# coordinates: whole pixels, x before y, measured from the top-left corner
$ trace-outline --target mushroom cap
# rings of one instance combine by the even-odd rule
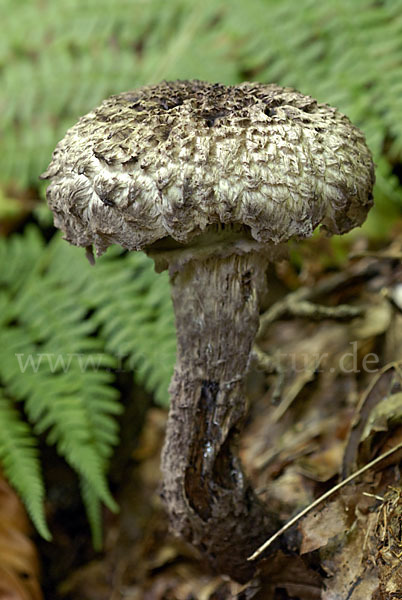
[[[372,158],[363,134],[340,111],[291,89],[272,84],[248,83],[232,86],[195,81],[167,82],[112,96],[77,122],[57,145],[48,169],[41,177],[52,180],[46,193],[56,226],[63,230],[66,239],[75,245],[87,247],[93,244],[99,256],[111,244],[117,243],[126,248],[140,250],[167,236],[184,245],[214,224],[246,226],[253,239],[262,244],[277,245],[293,237],[307,238],[320,223],[331,234],[343,233],[363,222],[372,204],[374,169]]]

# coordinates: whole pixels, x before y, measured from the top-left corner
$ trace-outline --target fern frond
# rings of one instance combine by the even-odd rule
[[[29,427],[21,418],[12,401],[5,394],[0,387],[0,460],[5,474],[22,499],[33,522],[39,532],[47,541],[52,537],[46,523],[43,504],[45,492],[41,472],[36,439]]]
[[[172,310],[167,277],[154,274],[152,261],[140,253],[125,254],[115,247],[92,268],[85,259],[82,250],[69,246],[57,234],[48,246],[29,228],[25,235],[0,240],[0,255],[5,264],[22,270],[16,277],[10,268],[3,269],[0,278],[0,308],[4,307],[0,320],[0,383],[12,409],[12,401],[21,402],[35,434],[45,434],[48,443],[56,446],[58,451],[78,474],[82,485],[84,501],[95,540],[100,540],[100,508],[102,501],[112,510],[118,509],[107,487],[108,461],[119,438],[116,417],[122,410],[114,383],[114,370],[118,365],[131,370],[138,380],[163,403],[167,403],[167,390],[175,356],[175,340]],[[26,504],[41,528],[36,505],[35,511]],[[6,475],[14,482],[12,463]],[[37,471],[32,470],[32,479],[38,478]],[[14,412],[15,421],[18,425],[18,412]],[[21,420],[21,425],[31,431]],[[21,493],[27,504],[28,498]]]
[[[85,319],[87,308],[78,302],[71,289],[63,287],[46,275],[53,258],[48,248],[28,231],[25,236],[14,236],[8,240],[0,240],[0,252],[5,265],[12,265],[16,268],[24,255],[31,270],[23,269],[17,276],[8,268],[2,271],[1,280],[2,300],[7,308],[0,321],[0,382],[7,398],[23,402],[26,414],[36,434],[46,433],[48,443],[56,445],[60,454],[92,486],[92,495],[115,511],[117,507],[107,487],[107,460],[118,440],[118,428],[115,416],[121,412],[117,390],[112,386],[114,379],[112,370],[116,364],[115,358],[104,351],[104,343],[94,336],[96,326],[94,322]],[[8,466],[7,476],[21,486],[20,479],[12,464]],[[24,495],[24,499],[31,514],[35,514],[36,523],[39,517],[30,508],[29,499]],[[40,485],[36,470],[32,470],[32,477]],[[18,413],[14,415],[18,424]]]
[[[43,239],[38,229],[33,226],[28,226],[25,231],[24,236],[12,236],[10,239],[0,238],[0,291],[3,286],[7,286],[8,293],[15,293],[18,289],[26,280],[32,270],[34,269],[43,253],[44,243]],[[4,318],[4,314],[0,313],[0,318]]]
[[[92,534],[92,538],[94,549],[98,551],[102,549],[102,527],[101,504],[97,495],[94,491],[92,487],[85,478],[81,477],[80,480],[81,493]]]
[[[154,272],[153,261],[140,252],[124,253],[121,249],[112,248],[91,267],[84,258],[82,249],[67,246],[57,235],[52,244],[53,257],[49,269],[48,276],[55,284],[71,287],[80,301],[92,314],[90,321],[94,328],[98,328],[107,354],[115,356],[124,367],[133,371],[138,382],[154,395],[156,401],[165,406],[168,402],[168,388],[173,371],[176,349],[174,318],[170,295],[168,276],[166,272],[158,275]]]
[[[109,95],[163,79],[194,78],[234,83],[246,78],[292,86],[319,99],[337,106],[364,130],[381,174],[377,186],[377,203],[385,205],[402,203],[402,191],[391,179],[393,164],[401,162],[402,152],[402,20],[399,3],[394,0],[364,0],[323,2],[300,0],[296,11],[293,0],[234,0],[230,2],[207,0],[196,4],[187,0],[149,0],[130,4],[123,0],[115,0],[112,7],[104,0],[83,3],[78,0],[71,0],[62,7],[57,3],[48,3],[40,8],[29,0],[1,0],[3,34],[0,41],[0,66],[2,70],[1,105],[2,152],[0,156],[0,171],[3,181],[16,181],[21,185],[37,182],[38,174],[45,169],[55,144],[75,121]],[[390,199],[387,191],[391,185],[393,192]]]

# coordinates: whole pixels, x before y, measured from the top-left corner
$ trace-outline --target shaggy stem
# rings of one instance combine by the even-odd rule
[[[216,571],[230,575],[233,579],[243,582],[251,578],[256,568],[245,559],[278,527],[277,520],[264,509],[244,475],[235,451],[237,434],[241,429],[246,408],[244,381],[252,346],[259,324],[259,293],[265,282],[266,259],[254,251],[241,255],[232,255],[226,258],[211,257],[188,262],[171,276],[173,301],[176,318],[178,348],[175,372],[170,388],[171,404],[162,461],[164,480],[164,496],[174,531],[198,548],[208,559]]]

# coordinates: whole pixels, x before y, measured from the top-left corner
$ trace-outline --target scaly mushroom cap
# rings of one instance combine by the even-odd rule
[[[166,82],[113,96],[78,121],[57,146],[48,170],[41,176],[52,180],[47,192],[49,205],[54,213],[55,225],[63,230],[68,241],[79,246],[94,245],[99,255],[111,244],[117,243],[125,248],[138,250],[168,236],[181,243],[186,243],[214,223],[246,225],[257,242],[276,245],[293,237],[302,238],[311,236],[316,226],[322,223],[329,233],[343,233],[363,222],[371,205],[374,176],[373,162],[363,135],[346,117],[333,108],[289,88],[247,82],[234,87],[195,81]]]

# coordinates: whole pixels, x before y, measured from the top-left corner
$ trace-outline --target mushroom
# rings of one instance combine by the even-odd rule
[[[244,583],[252,576],[256,565],[245,560],[278,527],[278,518],[257,499],[236,455],[236,443],[246,410],[245,379],[259,322],[259,298],[265,286],[267,263],[280,255],[288,239],[310,237],[319,224],[330,234],[340,234],[362,224],[372,204],[373,162],[362,133],[335,109],[289,88],[255,83],[228,86],[195,81],[166,82],[110,97],[71,128],[56,148],[44,178],[52,180],[46,195],[56,223],[70,243],[103,253],[109,245],[117,243],[129,250],[144,250],[155,260],[156,270],[169,269],[177,332],[177,361],[170,389],[171,403],[162,460],[163,494],[173,530],[199,549],[216,570]]]

